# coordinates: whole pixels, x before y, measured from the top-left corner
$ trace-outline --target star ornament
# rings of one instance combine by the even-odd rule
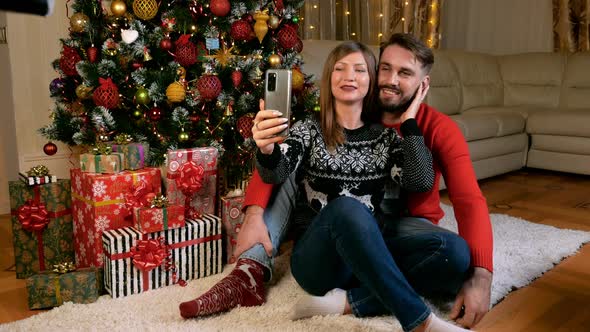
[[[232,54],[234,48],[233,46],[228,49],[224,44],[221,49],[215,50],[213,55],[209,55],[205,57],[210,58],[215,60],[215,61],[221,65],[221,66],[226,67],[229,63],[235,56],[236,55]]]

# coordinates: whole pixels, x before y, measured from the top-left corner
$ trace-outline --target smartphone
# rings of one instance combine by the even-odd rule
[[[286,137],[289,131],[291,114],[291,102],[292,80],[292,71],[289,69],[268,69],[265,74],[265,90],[264,92],[265,108],[269,110],[276,110],[282,113],[282,117],[286,117],[288,120],[288,128],[276,135]]]

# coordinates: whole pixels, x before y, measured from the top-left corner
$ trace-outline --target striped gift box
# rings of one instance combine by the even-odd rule
[[[105,288],[113,298],[117,298],[139,293],[173,284],[174,280],[173,271],[162,265],[148,272],[142,271],[133,265],[131,248],[135,246],[138,240],[146,240],[163,238],[169,250],[172,263],[176,268],[177,278],[184,280],[196,279],[222,272],[222,226],[220,218],[211,214],[207,214],[198,219],[187,219],[185,227],[163,231],[143,234],[134,227],[127,227],[104,232],[102,237],[104,250],[104,274]]]

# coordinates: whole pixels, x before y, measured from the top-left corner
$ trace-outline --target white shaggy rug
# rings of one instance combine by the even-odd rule
[[[384,317],[360,319],[349,316],[316,317],[293,322],[288,319],[292,305],[304,294],[289,273],[288,255],[282,255],[277,261],[274,283],[269,286],[267,302],[261,307],[237,308],[228,313],[202,319],[184,320],[179,316],[178,304],[204,292],[231,270],[232,266],[226,266],[223,273],[203,279],[190,281],[187,287],[173,286],[115,300],[106,295],[93,304],[75,304],[69,303],[21,321],[0,325],[0,331],[55,331],[59,330],[152,331],[347,331],[401,331],[400,325],[394,318]],[[492,214],[495,244],[494,258],[495,270],[492,291],[492,303],[496,304],[512,290],[525,286],[558,263],[564,258],[573,254],[585,243],[590,241],[590,232],[567,230],[531,223],[521,219],[499,214]],[[446,216],[441,222],[443,226],[456,231],[453,212],[449,206],[443,206]]]

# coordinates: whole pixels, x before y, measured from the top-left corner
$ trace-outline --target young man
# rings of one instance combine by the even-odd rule
[[[489,309],[493,264],[493,243],[491,225],[485,199],[478,186],[466,143],[456,124],[449,117],[422,103],[416,119],[423,134],[426,146],[432,151],[435,174],[435,185],[431,191],[424,193],[408,193],[403,202],[395,192],[385,195],[391,198],[383,203],[383,211],[395,211],[401,200],[407,209],[393,234],[393,238],[412,238],[412,247],[402,255],[411,255],[415,260],[400,264],[401,270],[418,293],[426,295],[435,294],[451,294],[456,297],[449,317],[462,326],[472,327],[480,321]],[[264,184],[256,173],[248,186],[245,204],[246,214],[234,255],[239,258],[234,271],[209,291],[197,299],[181,304],[180,309],[183,317],[206,315],[227,310],[237,306],[259,305],[265,301],[264,280],[268,280],[272,272],[272,256],[276,253],[287,227],[287,222],[294,207],[297,188],[294,177],[276,189],[274,193],[271,185]],[[406,34],[394,34],[381,48],[378,72],[378,97],[383,110],[382,121],[384,125],[399,128],[404,113],[421,83],[429,84],[429,72],[434,60],[431,50],[413,36]],[[443,175],[458,224],[459,236],[467,243],[468,249],[458,246],[439,251],[446,240],[453,240],[456,235],[450,235],[435,224],[444,216],[440,206],[439,181]],[[310,298],[304,305],[316,308],[310,311],[296,313],[297,318],[317,314],[334,313],[331,298]],[[277,120],[269,118],[256,122],[255,131],[264,131],[268,134],[280,131]],[[467,256],[470,269],[465,273],[460,257]],[[380,314],[378,309],[371,313],[363,313],[353,310],[356,315]],[[373,302],[378,307],[377,299],[366,299]],[[391,252],[396,258],[403,254]],[[436,259],[429,259],[436,252]],[[342,307],[338,303],[337,308],[340,312]]]

